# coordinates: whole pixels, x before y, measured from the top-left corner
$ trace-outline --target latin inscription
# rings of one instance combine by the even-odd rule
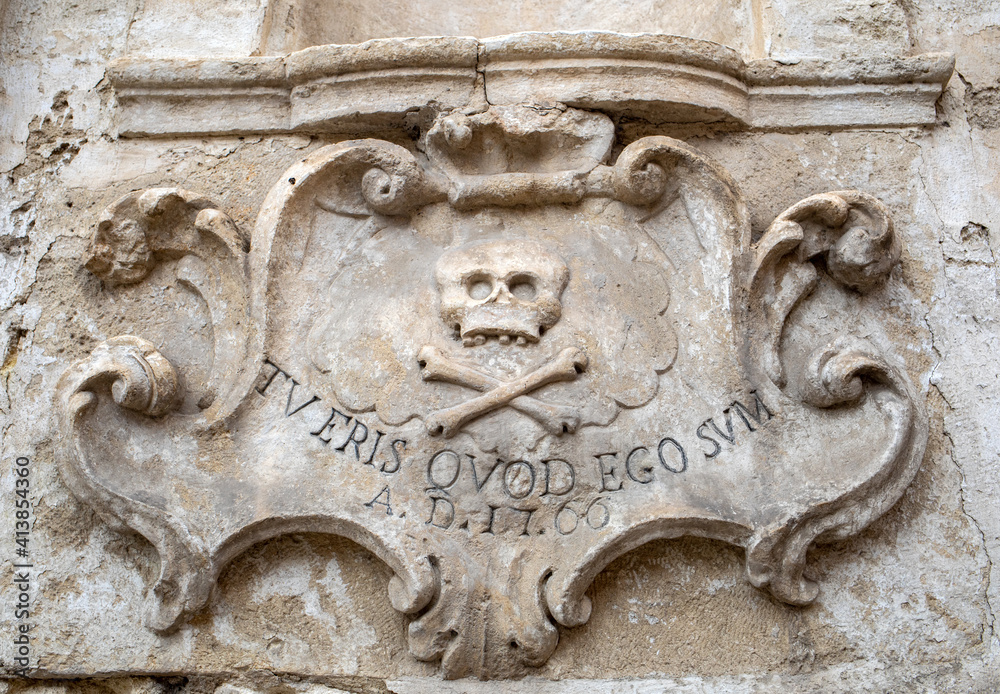
[[[475,455],[444,447],[424,457],[425,494],[422,523],[444,531],[486,535],[528,537],[552,532],[566,536],[587,528],[598,532],[612,522],[614,498],[626,490],[653,484],[669,484],[700,460],[713,460],[736,446],[776,416],[755,389],[750,391],[749,405],[735,399],[717,415],[704,419],[687,438],[668,435],[624,449],[599,451],[572,461],[557,457],[508,459]],[[320,425],[307,433],[317,441],[383,474],[392,476],[403,467],[408,441],[395,438],[355,416],[324,405],[321,397],[300,392],[300,383],[286,371],[269,360],[264,363],[267,370],[256,390],[262,397],[286,388],[283,414],[287,419],[312,408],[328,413]],[[393,506],[393,489],[386,483],[364,506],[379,516],[405,515]]]
[[[705,457],[711,459],[719,455],[724,450],[720,442],[724,441],[731,445],[736,445],[736,431],[734,431],[734,421],[732,416],[734,412],[745,426],[749,433],[757,430],[754,425],[760,426],[774,416],[770,409],[766,406],[756,391],[750,391],[753,397],[752,410],[739,401],[733,401],[730,406],[724,409],[721,420],[725,428],[725,432],[719,427],[714,418],[707,419],[697,428],[696,433],[698,438],[709,443],[712,447],[711,451],[704,452]]]
[[[404,439],[397,439],[383,443],[387,434],[376,428],[374,431],[359,418],[330,407],[329,414],[321,426],[308,433],[325,445],[332,445],[333,450],[352,455],[355,460],[378,469],[381,473],[390,474],[397,472],[402,464],[402,456],[408,442]],[[288,373],[270,360],[265,360],[265,369],[270,371],[255,389],[258,394],[265,396],[284,385],[287,389],[284,411],[285,418],[297,415],[311,407],[316,406],[323,411],[327,410],[319,396],[297,393],[300,383]]]

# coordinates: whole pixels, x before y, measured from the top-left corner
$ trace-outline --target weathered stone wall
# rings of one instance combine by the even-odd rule
[[[334,3],[311,9],[307,2],[141,2],[6,0],[0,4],[0,381],[2,435],[0,573],[0,665],[7,691],[211,692],[220,690],[393,692],[706,691],[993,691],[1000,686],[1000,646],[995,621],[1000,595],[1000,438],[995,424],[1000,408],[1000,299],[996,259],[1000,235],[1000,10],[989,0],[767,1],[684,3],[663,2],[471,4],[461,14],[448,3]],[[811,59],[866,58],[952,51],[957,63],[929,126],[745,129],[728,125],[654,123],[633,115],[616,119],[617,150],[641,137],[666,134],[693,145],[729,170],[749,203],[754,239],[788,206],[815,193],[855,188],[878,197],[891,212],[903,247],[896,287],[881,307],[907,343],[902,356],[927,402],[929,437],[924,464],[898,504],[855,538],[811,549],[808,570],[825,584],[819,600],[806,608],[783,604],[745,581],[741,550],[712,539],[654,541],[614,561],[589,588],[595,611],[586,625],[561,631],[556,653],[522,683],[440,682],[436,666],[408,655],[405,618],[384,599],[392,571],[351,541],[306,532],[258,544],[225,567],[211,603],[178,633],[163,638],[140,625],[141,599],[159,571],[156,551],[138,535],[114,529],[72,495],[54,465],[60,438],[52,395],[64,370],[114,334],[171,340],[158,314],[121,313],[148,300],[203,321],[188,296],[166,290],[109,295],[81,263],[102,211],[126,193],[152,187],[180,187],[211,197],[244,230],[252,229],[267,192],[287,168],[321,146],[370,133],[254,133],[224,135],[119,137],[120,111],[108,74],[110,60],[125,57],[239,57],[282,54],[319,44],[434,33],[487,36],[519,30],[587,29],[675,33],[713,40],[737,49],[745,59],[768,58],[790,65]],[[15,457],[31,460],[34,652],[37,664],[29,679],[14,675],[15,589],[6,577],[14,574]],[[377,135],[412,149],[419,116],[410,124]]]

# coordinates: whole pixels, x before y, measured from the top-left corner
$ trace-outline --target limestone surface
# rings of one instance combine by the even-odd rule
[[[0,280],[1,570],[0,673],[5,691],[217,692],[227,694],[311,692],[994,691],[1000,684],[995,613],[1000,597],[1000,552],[996,245],[1000,218],[999,13],[991,2],[673,3],[542,3],[403,10],[357,2],[127,3],[8,0],[0,5]]]

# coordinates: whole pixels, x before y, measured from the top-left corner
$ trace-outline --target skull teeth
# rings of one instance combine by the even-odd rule
[[[528,344],[528,340],[525,336],[508,333],[503,333],[496,335],[489,335],[483,334],[469,335],[462,337],[462,342],[465,347],[481,346],[487,343],[491,339],[495,337],[500,344],[505,345],[515,344],[519,346],[524,346]]]

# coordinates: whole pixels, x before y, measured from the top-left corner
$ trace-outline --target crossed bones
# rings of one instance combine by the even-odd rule
[[[511,381],[503,381],[470,367],[453,362],[438,348],[428,345],[419,350],[418,359],[424,381],[441,381],[463,386],[484,393],[458,405],[436,411],[425,419],[426,430],[433,436],[441,435],[450,439],[465,423],[507,405],[537,420],[551,434],[573,433],[579,424],[579,413],[570,406],[550,404],[526,395],[552,382],[573,380],[587,367],[588,359],[581,349],[574,347],[564,349],[555,357],[532,372]]]

